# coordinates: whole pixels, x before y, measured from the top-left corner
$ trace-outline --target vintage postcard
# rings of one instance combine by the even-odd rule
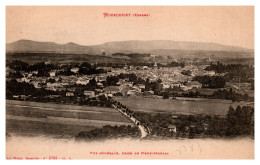
[[[60,160],[81,159],[254,159],[255,137],[254,116],[254,80],[254,6],[6,6],[6,113],[6,160],[19,159]]]

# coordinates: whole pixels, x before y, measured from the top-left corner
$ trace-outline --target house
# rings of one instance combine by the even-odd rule
[[[182,85],[180,86],[181,90],[186,91],[190,89],[193,89],[184,85]]]
[[[85,80],[79,79],[76,81],[76,85],[77,84],[87,85],[89,82],[89,80]]]
[[[27,77],[32,77],[32,73],[28,73]]]
[[[95,92],[100,93],[102,92],[102,89],[95,89]]]
[[[208,71],[207,70],[206,75],[210,76],[214,76],[216,74],[215,71]]]
[[[66,92],[66,96],[71,97],[75,96],[74,95],[74,93],[72,92]]]
[[[126,93],[128,96],[132,95],[136,95],[136,91],[130,90]]]
[[[97,84],[99,87],[103,87],[103,84],[99,82]]]
[[[96,97],[95,96],[95,92],[93,91],[84,91],[84,95],[90,98]]]
[[[166,88],[170,88],[170,85],[168,84],[163,84],[163,88],[166,89]]]
[[[59,83],[63,86],[68,86],[70,84],[66,82],[61,82],[63,83]]]
[[[37,75],[38,73],[38,69],[37,71],[33,71],[30,73],[35,74]]]
[[[178,117],[179,116],[173,115],[172,114],[172,119],[177,119]]]
[[[60,97],[60,95],[50,95],[49,98],[55,98]]]
[[[56,72],[52,71],[53,72],[49,72],[50,77],[52,77],[56,76]]]
[[[111,94],[109,94],[106,96],[112,98],[114,96]]]
[[[18,99],[20,97],[17,95],[13,95],[13,99],[14,98]]]
[[[199,89],[202,88],[202,84],[197,81],[191,81],[187,83],[186,82],[186,86],[190,88],[190,89],[195,88]]]
[[[76,89],[76,87],[71,87],[66,89],[70,92],[74,92]]]
[[[104,89],[105,93],[110,94],[114,94],[120,91],[119,88],[120,87],[114,86],[109,86]]]
[[[144,91],[143,94],[146,95],[154,95],[154,91],[150,91],[152,90],[148,91]]]
[[[123,95],[127,94],[127,92],[131,89],[127,86],[123,87],[120,91]]]
[[[207,131],[209,127],[209,124],[205,123],[203,123],[204,132],[205,131]]]
[[[144,71],[146,69],[148,69],[148,66],[143,66]]]
[[[25,95],[20,95],[20,98],[25,101],[25,100],[29,98],[29,96]]]
[[[141,88],[140,90],[139,86],[136,85],[131,88],[129,88],[137,92],[141,92]]]
[[[56,88],[61,87],[63,86],[59,83],[53,83],[47,82],[46,86],[49,88]]]
[[[179,87],[181,84],[178,82],[172,82],[171,85],[173,87]]]
[[[194,88],[198,89],[202,88],[202,84],[196,81],[190,81],[188,82],[184,84],[186,85],[182,85],[180,86],[181,90],[185,91],[190,90]]]
[[[140,89],[145,89],[145,85],[141,84],[138,85]]]
[[[169,131],[172,132],[176,133],[177,132],[177,128],[176,125],[169,125],[168,128]]]
[[[70,72],[77,73],[78,73],[79,69],[80,68],[74,68],[70,69],[72,71]]]
[[[35,88],[42,88],[39,86],[39,82],[36,81],[32,81],[31,84],[33,84]]]
[[[21,82],[24,82],[29,83],[30,81],[30,79],[23,77],[22,79],[21,77]]]
[[[102,81],[106,81],[106,77],[102,75],[101,76],[97,76],[96,75],[95,80],[101,82]]]

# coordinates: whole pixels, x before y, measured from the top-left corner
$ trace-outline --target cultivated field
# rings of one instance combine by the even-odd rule
[[[72,137],[76,134],[81,131],[87,131],[107,125],[133,125],[131,121],[114,109],[108,108],[91,107],[83,106],[66,105],[46,103],[26,102],[20,101],[6,100],[6,127],[7,133],[15,134],[32,135],[52,135],[58,137]]]
[[[183,114],[196,114],[217,115],[226,115],[226,114],[231,104],[234,108],[238,105],[244,105],[247,103],[242,102],[240,103],[234,102],[227,100],[209,99],[205,99],[199,98],[200,99],[192,98],[177,98],[176,100],[164,99],[142,98],[144,97],[117,97],[116,100],[127,106],[129,108],[134,111],[144,112],[155,113],[162,113]]]

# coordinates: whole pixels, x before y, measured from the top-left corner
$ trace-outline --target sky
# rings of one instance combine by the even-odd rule
[[[54,42],[61,44],[72,42],[83,45],[95,45],[113,41],[140,40],[163,40],[184,41],[207,42],[212,42],[227,45],[238,46],[246,48],[254,49],[254,7],[250,6],[166,6],[158,6],[154,7],[150,6],[119,6],[117,7],[107,6],[19,6],[6,6],[6,42],[8,43],[23,39],[39,41]],[[103,13],[131,13],[130,17],[104,17]],[[149,14],[149,17],[133,17],[133,13],[142,14]]]

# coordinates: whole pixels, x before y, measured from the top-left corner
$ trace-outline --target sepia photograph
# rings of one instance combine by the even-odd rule
[[[255,159],[255,73],[254,6],[6,6],[5,97],[5,147],[7,160],[60,160],[83,159]]]

